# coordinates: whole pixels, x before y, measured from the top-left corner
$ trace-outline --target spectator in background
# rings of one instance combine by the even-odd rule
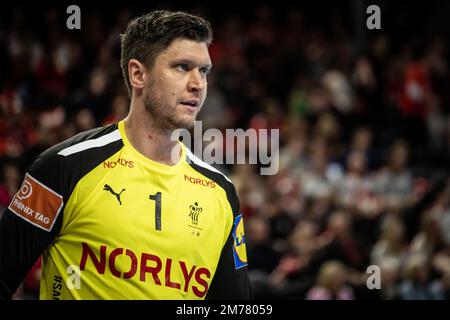
[[[344,155],[345,160],[351,152],[356,151],[362,152],[365,156],[366,160],[366,166],[367,170],[372,171],[377,169],[378,164],[378,160],[375,152],[373,148],[373,144],[374,134],[372,129],[367,126],[362,126],[357,128],[352,132],[350,145],[348,149]]]
[[[430,209],[433,216],[437,221],[439,228],[441,234],[444,242],[447,247],[450,247],[450,179],[448,179],[445,188],[437,195],[435,200]]]
[[[86,96],[84,98],[84,104],[90,109],[94,116],[96,123],[101,123],[102,121],[108,113],[109,107],[109,95],[110,97],[109,87],[110,83],[109,82],[108,71],[104,68],[97,67],[92,71],[90,75],[88,88]]]
[[[286,121],[286,125],[283,129],[282,135],[286,140],[285,144],[281,147],[279,157],[279,175],[294,173],[298,174],[306,168],[307,156],[306,149],[308,145],[308,123],[303,118],[295,116],[295,117],[290,118]]]
[[[411,242],[409,250],[411,254],[421,254],[425,256],[428,261],[432,261],[433,258],[436,253],[444,249],[445,249],[445,244],[438,224],[437,217],[429,211],[425,211],[422,215],[421,227],[418,233],[414,237]]]
[[[386,165],[377,173],[376,181],[378,193],[385,198],[387,210],[391,210],[398,212],[413,205],[415,200],[413,192],[413,179],[412,174],[408,166],[409,152],[409,148],[406,142],[399,140],[393,143],[389,151]]]
[[[3,213],[4,209],[8,206],[12,199],[12,198],[19,188],[22,174],[20,168],[14,161],[10,160],[9,161],[2,163],[0,161],[0,218]]]
[[[340,261],[331,260],[324,263],[320,268],[315,286],[308,291],[306,298],[308,300],[353,300],[354,296],[352,288],[346,284],[347,271],[345,267]]]
[[[337,204],[345,208],[355,211],[356,214],[372,218],[380,214],[383,208],[383,201],[376,193],[374,178],[367,173],[367,161],[366,154],[361,151],[353,151],[347,156],[346,171],[344,176],[339,184],[337,198]]]
[[[372,248],[371,257],[371,263],[377,265],[381,265],[389,259],[393,265],[395,264],[402,268],[408,253],[408,245],[405,232],[405,226],[402,220],[394,215],[384,217],[381,226],[381,231],[378,240]]]
[[[262,177],[255,172],[257,166],[250,164],[243,164],[239,165],[236,165],[231,177],[236,187],[237,192],[241,195],[240,199],[242,208],[246,215],[251,216],[257,212],[263,206],[266,195],[266,191],[264,188],[265,183]]]
[[[415,254],[410,256],[405,264],[404,273],[405,280],[401,282],[399,290],[400,300],[441,300],[445,299],[445,294],[441,286],[437,286],[430,282],[430,271],[426,256],[419,254]]]
[[[267,276],[274,270],[278,263],[280,258],[280,253],[273,248],[271,244],[270,225],[266,219],[259,217],[251,217],[246,224],[247,239],[250,245],[247,249],[248,253],[248,258],[253,262],[249,266],[249,272],[259,271],[263,273]]]
[[[76,132],[87,131],[96,127],[96,122],[92,111],[88,108],[83,108],[76,114],[75,119],[75,128]]]
[[[443,283],[447,285],[448,289],[448,276],[450,273],[450,193],[450,180],[448,180],[446,185],[442,191],[438,194],[429,211],[425,212],[424,220],[429,226],[414,238],[419,240],[416,243],[421,244],[428,249],[426,252],[430,254],[426,257],[431,261],[433,271],[443,277]],[[415,242],[413,241],[412,246],[413,246]]]
[[[348,212],[339,210],[331,214],[327,221],[327,227],[321,236],[330,242],[322,248],[319,252],[317,252],[314,258],[316,265],[328,259],[336,259],[357,270],[365,269],[366,266],[364,254],[360,245],[356,238],[352,228],[353,224],[353,217]]]
[[[399,299],[399,291],[398,293],[399,285],[399,281],[401,278],[401,271],[400,267],[401,267],[399,260],[391,257],[383,257],[379,260],[379,264],[381,276],[381,290],[379,293],[379,298],[385,300],[395,300]]]
[[[334,177],[329,175],[330,171],[329,157],[326,141],[321,138],[317,137],[310,146],[311,148],[307,169],[301,173],[300,178],[301,187],[306,197],[312,199],[326,198],[333,196],[335,189],[335,184]]]
[[[115,96],[113,100],[112,105],[111,111],[106,117],[103,121],[103,125],[107,125],[113,123],[115,123],[125,118],[128,113],[129,105],[129,100],[126,94],[124,93],[120,93]]]
[[[346,75],[340,71],[336,70],[330,70],[325,73],[322,80],[325,87],[330,93],[332,104],[339,112],[344,113],[350,113],[354,107],[354,96],[353,89]]]

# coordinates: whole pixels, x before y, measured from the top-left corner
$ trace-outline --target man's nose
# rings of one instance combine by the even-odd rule
[[[188,89],[190,91],[201,91],[205,89],[206,85],[206,77],[201,74],[199,70],[196,69],[192,69],[189,76]]]

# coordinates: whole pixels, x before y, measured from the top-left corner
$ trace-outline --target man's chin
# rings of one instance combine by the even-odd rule
[[[196,119],[195,118],[193,119],[185,120],[185,119],[178,121],[177,120],[174,124],[173,122],[174,128],[175,129],[184,129],[189,130],[193,128],[194,127],[194,123]]]

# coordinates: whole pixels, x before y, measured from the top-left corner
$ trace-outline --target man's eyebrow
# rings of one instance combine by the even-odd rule
[[[212,68],[212,64],[208,63],[204,64],[200,63],[198,63],[195,61],[190,59],[182,58],[180,59],[176,59],[174,60],[174,64],[183,64],[194,65],[198,65],[201,67],[210,69]]]

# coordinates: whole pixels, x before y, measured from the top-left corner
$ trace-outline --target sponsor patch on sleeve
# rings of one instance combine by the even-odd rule
[[[20,189],[15,195],[8,208],[18,216],[21,218],[42,229],[49,232],[52,228],[63,206],[63,197],[37,180],[27,173]]]
[[[233,252],[235,267],[237,269],[247,266],[246,238],[244,231],[244,225],[242,213],[235,218],[233,229]]]

